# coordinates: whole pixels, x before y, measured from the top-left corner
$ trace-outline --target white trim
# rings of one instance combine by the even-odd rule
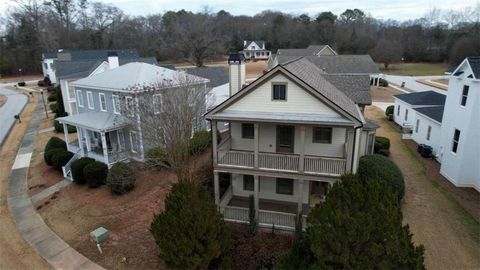
[[[93,93],[91,91],[87,91],[86,93],[87,97],[87,104],[89,109],[94,109],[94,105],[93,102],[94,104]],[[91,101],[90,103],[90,98],[88,97],[91,97]]]
[[[118,95],[112,95],[113,110],[114,114],[121,114],[120,109],[121,111],[120,100],[120,96]]]
[[[153,106],[154,114],[156,115],[161,113],[162,111],[163,113],[163,98],[162,94],[155,94],[152,96],[153,100]],[[156,101],[156,98],[160,97],[160,103],[159,105]],[[157,107],[160,106],[160,108]]]
[[[131,96],[126,96],[125,99],[125,106],[127,115],[132,116],[134,116],[135,112],[133,97]],[[131,102],[129,105],[129,100],[131,100]]]
[[[130,149],[132,153],[138,153],[138,149],[137,147],[137,150],[134,150],[134,146],[133,148],[134,142],[132,136],[133,133],[135,135],[137,140],[137,144],[134,144],[138,147],[138,135],[137,131],[130,131],[129,136],[130,134]]]
[[[77,98],[78,104],[77,102],[78,107],[82,107],[83,109],[84,105],[84,102],[82,92],[82,90],[76,90]]]
[[[106,112],[107,110],[107,102],[105,93],[99,93],[99,97],[100,111]],[[102,101],[102,95],[104,99],[104,104]]]

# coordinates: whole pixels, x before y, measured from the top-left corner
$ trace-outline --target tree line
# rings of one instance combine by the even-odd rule
[[[313,44],[328,44],[342,54],[371,54],[375,60],[387,64],[402,60],[409,62],[448,62],[453,65],[461,61],[466,55],[480,55],[480,4],[460,11],[433,9],[420,19],[404,21],[379,20],[359,9],[348,9],[339,15],[328,11],[322,12],[315,16],[304,14],[297,15],[267,10],[253,16],[233,15],[223,9],[215,13],[207,7],[196,13],[184,10],[161,13],[144,16],[132,16],[112,4],[82,0],[14,0],[17,4],[1,19],[0,40],[0,72],[4,74],[15,73],[20,68],[27,73],[35,73],[41,70],[39,63],[42,53],[59,49],[136,48],[142,56],[154,56],[160,61],[186,60],[201,67],[207,59],[217,59],[229,52],[243,49],[243,40],[265,40],[267,48],[274,52],[279,48],[301,48]]]

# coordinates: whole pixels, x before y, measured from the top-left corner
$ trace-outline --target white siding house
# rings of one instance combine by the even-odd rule
[[[393,118],[395,123],[404,128],[412,129],[416,123],[416,109],[421,108],[430,107],[443,106],[445,102],[445,95],[432,91],[426,91],[420,92],[397,95],[393,97],[395,101]]]
[[[434,107],[419,108],[415,109],[415,117],[413,121],[412,132],[412,139],[418,144],[422,144],[430,146],[433,148],[433,155],[437,158],[439,147],[440,145],[442,116],[443,114],[443,106],[438,106]]]
[[[242,53],[246,59],[260,59],[264,60],[269,59],[271,52],[265,48],[265,42],[262,40],[257,40],[249,41],[245,40],[244,43],[244,49],[239,53]]]

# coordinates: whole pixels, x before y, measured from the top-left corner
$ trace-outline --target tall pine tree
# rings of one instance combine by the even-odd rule
[[[316,206],[309,214],[307,234],[313,255],[314,267],[323,269],[424,269],[424,246],[415,246],[412,241],[412,235],[407,226],[402,226],[402,215],[396,195],[385,183],[376,180],[362,181],[354,175],[345,176],[330,190],[325,202]]]
[[[165,201],[165,210],[154,217],[150,230],[154,237],[156,242],[160,249],[160,256],[164,261],[167,267],[171,269],[197,269],[216,268],[222,265],[222,261],[229,250],[232,242],[230,229],[225,223],[222,216],[218,211],[216,206],[205,189],[199,185],[193,182],[185,180],[181,180],[173,186],[171,191]]]

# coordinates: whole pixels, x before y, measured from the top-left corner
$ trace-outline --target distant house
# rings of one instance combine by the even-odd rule
[[[265,60],[269,58],[271,53],[270,51],[266,49],[264,41],[260,40],[249,41],[245,40],[244,43],[244,48],[240,53],[244,54],[245,59],[261,59]]]
[[[399,95],[395,96],[395,102],[394,121],[401,126],[412,128],[412,139],[417,143],[432,146],[435,159],[441,163],[440,173],[457,187],[473,187],[480,192],[480,146],[479,142],[480,132],[480,57],[468,57],[450,73],[448,90],[445,95],[432,91],[421,92]]]
[[[160,115],[165,112],[163,108],[163,98],[166,91],[182,86],[201,91],[205,91],[208,80],[191,75],[145,63],[133,62],[75,81],[71,83],[77,99],[76,106],[79,113],[56,119],[63,125],[66,132],[66,124],[77,127],[78,140],[73,140],[65,133],[68,151],[75,154],[72,161],[81,157],[91,157],[110,166],[118,161],[133,160],[144,161],[145,153],[152,144],[143,134],[141,109],[144,104],[152,107],[153,113]],[[64,168],[64,176],[70,178],[70,161]],[[205,125],[204,121],[191,124]],[[186,78],[180,82],[179,78]],[[202,117],[200,113],[198,120]]]
[[[113,49],[91,50],[75,50],[61,49],[56,52],[50,52],[42,54],[42,70],[45,77],[49,77],[52,83],[57,83],[56,72],[56,68],[55,61],[66,61],[89,60],[106,60],[109,52],[116,52],[119,58],[138,58],[139,55],[136,49]]]

